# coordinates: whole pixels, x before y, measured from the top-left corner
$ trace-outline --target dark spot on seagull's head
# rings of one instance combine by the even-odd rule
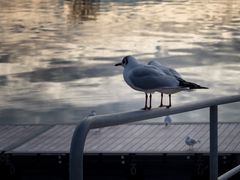
[[[121,63],[114,64],[116,65],[114,66],[119,66],[120,65],[124,67],[131,67],[139,63],[137,61],[133,56],[128,55],[130,56],[126,56],[122,59]]]
[[[127,56],[123,58],[121,63],[118,63],[114,65],[117,66],[121,66],[119,65],[123,66],[126,66],[128,63],[128,57],[130,56]]]
[[[130,56],[127,56],[123,58],[122,62],[123,66],[128,64],[128,57]]]

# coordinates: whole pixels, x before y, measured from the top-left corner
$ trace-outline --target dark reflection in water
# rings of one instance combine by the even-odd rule
[[[92,20],[96,20],[97,16],[98,11],[99,13],[100,7],[100,0],[72,0],[72,8],[70,10],[70,17],[74,22],[77,18],[78,23],[80,21]]]
[[[15,76],[19,78],[24,78],[24,80],[31,82],[46,82],[44,81],[51,82],[59,82],[72,81],[80,79],[98,77],[102,77],[115,75],[117,70],[118,69],[114,70],[111,69],[112,67],[108,65],[99,65],[98,67],[92,66],[83,68],[81,67],[72,66],[64,67],[57,67],[45,69],[39,69],[35,71],[31,72],[27,72],[16,74]],[[53,63],[56,64],[62,64],[62,62],[56,62],[58,63]],[[68,64],[69,62],[67,61],[63,61]]]
[[[131,54],[144,63],[156,58],[164,64],[177,69],[185,79],[210,87],[208,91],[197,91],[189,93],[180,93],[173,96],[173,105],[226,95],[239,94],[240,90],[240,57],[239,53],[240,41],[240,1],[214,0],[210,1],[206,0],[185,1],[179,0],[174,1],[162,0],[145,1],[135,0],[55,0],[51,1],[45,0],[15,0],[11,1],[0,1],[0,111],[1,123],[63,123],[76,122],[93,110],[100,114],[134,110],[141,108],[144,100],[142,93],[134,91],[125,84],[122,77],[122,69],[112,66],[121,60],[123,56]],[[237,103],[220,108],[220,121],[234,121],[239,120],[239,104]],[[200,111],[174,116],[175,121],[207,121],[208,115],[207,109]],[[155,107],[159,104],[159,94],[155,93],[153,101]]]

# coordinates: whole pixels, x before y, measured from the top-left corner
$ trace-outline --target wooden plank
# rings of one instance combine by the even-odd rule
[[[231,132],[233,133],[230,133],[228,138],[230,139],[226,142],[225,143],[225,149],[224,147],[223,151],[234,151],[237,144],[238,145],[240,142],[240,137],[239,139],[240,130],[239,126],[236,124],[235,123],[235,127],[233,131]]]
[[[205,123],[186,123],[184,124],[172,124],[168,127],[166,127],[162,124],[140,124],[122,125],[111,127],[101,128],[100,131],[91,130],[88,135],[86,141],[85,152],[104,153],[119,153],[123,152],[128,153],[162,153],[182,153],[186,151],[190,153],[203,152],[209,152],[209,124]],[[76,126],[74,125],[55,125],[55,126],[41,133],[37,134],[33,137],[24,141],[21,135],[27,133],[32,134],[33,131],[38,131],[37,125],[36,127],[20,126],[15,127],[9,126],[0,126],[0,138],[0,147],[12,145],[12,143],[16,145],[14,149],[9,152],[40,153],[68,153],[69,151],[72,135]],[[219,123],[218,129],[219,131],[219,145],[221,152],[227,153],[228,152],[240,152],[240,123]],[[188,135],[202,142],[194,146],[193,150],[189,151],[189,147],[185,145],[185,137]],[[13,143],[12,141],[8,141],[8,139],[12,139],[18,142],[22,142],[19,144]],[[23,131],[26,132],[22,134]]]
[[[151,133],[151,135],[148,135],[149,139],[148,137],[149,141],[149,142],[154,138],[156,137],[158,132],[159,132],[159,128],[162,128],[157,125],[154,125],[154,127],[155,127]],[[124,148],[125,151],[130,151],[131,150],[131,146],[129,145],[125,147]]]
[[[91,140],[91,134],[88,135],[86,141],[86,145],[85,150],[88,151],[97,151],[97,147],[98,147],[106,143],[107,142],[108,142],[113,138],[115,134],[120,132],[121,130],[120,126],[114,126],[109,129],[107,128],[102,128],[99,133],[97,133],[93,134],[94,138],[95,139]]]
[[[147,146],[144,151],[154,151],[155,149],[156,144],[161,140],[165,139],[163,138],[167,136],[166,133],[168,132],[169,134],[169,131],[166,131],[166,128],[162,127],[159,127],[159,129],[157,129],[157,133],[155,130],[155,134],[154,137],[150,140],[149,141],[145,146],[147,145]],[[174,126],[171,126],[173,130],[174,128],[175,130]]]
[[[130,126],[122,125],[121,126],[117,126],[117,128],[111,135],[107,135],[109,134],[107,131],[102,134],[104,135],[101,141],[95,143],[95,144],[91,149],[90,151],[100,151],[101,149],[104,150],[106,149],[111,152],[113,147],[117,145],[116,144],[120,142],[124,135],[125,138],[123,139],[125,139],[132,135],[140,129],[143,127],[139,126],[134,126],[128,125]],[[119,142],[116,142],[117,141]]]
[[[134,132],[136,133],[130,133],[130,134],[134,139],[135,140],[131,141],[133,143],[129,146],[133,147],[138,141],[137,140],[144,132],[148,127],[148,124],[147,126],[145,125],[138,125],[142,127],[138,129],[139,130]],[[129,135],[125,135],[127,136],[124,138],[119,138],[119,140],[116,140],[112,145],[111,151],[115,151],[120,152],[119,146],[120,147],[124,147],[124,144],[121,143],[124,143],[126,137],[127,138],[129,138]]]
[[[14,148],[31,139],[38,135],[38,134],[43,132],[47,130],[50,126],[38,125],[1,125],[0,132],[0,151],[8,151]]]
[[[111,126],[113,127],[109,127],[101,128],[97,130],[96,129],[90,130],[90,131],[87,137],[85,144],[85,149],[87,149],[87,150],[91,148],[94,149],[94,146],[97,146],[101,144],[104,138],[105,140],[106,138],[106,136],[110,138],[113,137],[117,130],[119,130],[119,127],[117,126]]]
[[[69,151],[71,140],[72,135],[75,128],[75,125],[64,125],[66,126],[60,125],[56,125],[47,131],[43,133],[29,141],[13,150],[13,152],[22,152],[26,153],[33,152],[51,153],[58,152],[69,152]]]
[[[150,150],[154,152],[161,151],[164,146],[165,146],[164,144],[169,141],[170,143],[172,140],[172,138],[175,132],[176,133],[179,129],[183,129],[183,132],[185,132],[189,130],[190,125],[177,126],[179,125],[173,126],[171,125],[172,128],[170,129],[165,129],[165,133],[156,141],[155,141],[154,145],[152,145]]]
[[[224,149],[227,151],[234,152],[235,152],[239,151],[240,147],[240,136],[239,138],[240,134],[240,123],[236,123],[236,124],[238,131],[236,134],[236,136],[234,138],[232,142],[232,145],[230,146],[231,148]]]
[[[235,131],[237,128],[238,127],[234,124],[229,124],[228,129],[225,131],[223,131],[227,133],[224,134],[224,138],[223,138],[224,140],[220,143],[218,147],[219,149],[219,151],[223,151],[223,153],[225,149],[231,141],[231,140],[234,136]]]
[[[223,145],[225,140],[226,140],[229,133],[230,132],[235,128],[234,124],[230,123],[232,124],[222,124],[225,126],[225,130],[220,134],[219,133],[219,137],[221,137],[220,142],[219,140],[218,146],[222,146],[222,143]]]
[[[162,126],[160,125],[150,125],[145,133],[140,137],[138,139],[137,143],[132,147],[129,146],[129,150],[131,149],[132,152],[140,152],[145,151],[142,148],[146,147],[147,142],[151,141],[153,139],[157,136],[157,132],[158,132],[161,127],[162,129]],[[153,133],[155,130],[155,134]],[[157,129],[158,131],[156,131]]]
[[[140,148],[147,142],[151,140],[154,136],[150,135],[153,132],[154,128],[159,128],[159,125],[149,125],[148,127],[142,135],[136,139],[136,141],[135,145],[134,145],[131,147],[129,147],[129,151],[131,148],[131,152],[140,152]]]
[[[240,152],[240,143],[235,147],[234,152]],[[240,134],[237,138],[240,139],[240,136],[239,138]],[[238,124],[238,126],[239,126],[239,125]]]
[[[147,137],[144,139],[146,139],[144,143],[138,148],[138,152],[143,152],[147,151],[148,148],[156,142],[161,135],[162,134],[165,132],[161,131],[165,128],[164,125],[162,125],[158,124],[160,125],[156,125],[151,129],[151,133],[149,133]]]

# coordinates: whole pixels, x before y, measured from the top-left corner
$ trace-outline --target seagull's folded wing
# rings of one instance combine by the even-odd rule
[[[169,73],[171,73],[171,75],[176,77],[177,78],[181,79],[181,75],[174,69],[170,68],[167,68]]]
[[[138,67],[131,70],[128,75],[130,81],[132,85],[136,88],[146,90],[155,90],[163,88],[173,88],[178,86],[179,84],[178,80],[174,77],[166,75],[165,75],[158,70],[154,68],[152,68],[148,66],[141,66],[143,67]]]
[[[166,66],[163,66],[159,61],[153,60],[154,61],[150,61],[148,64],[156,67],[165,74],[170,76],[174,76],[174,77],[182,79],[181,78],[181,76],[176,70]]]

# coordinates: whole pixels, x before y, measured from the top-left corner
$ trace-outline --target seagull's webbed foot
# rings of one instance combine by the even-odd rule
[[[151,107],[144,107],[142,108],[140,109],[142,110],[151,110]]]
[[[171,105],[163,105],[158,107],[160,108],[164,107],[168,109],[169,107],[170,109]]]
[[[166,106],[164,106],[168,109],[172,106],[170,105]]]

